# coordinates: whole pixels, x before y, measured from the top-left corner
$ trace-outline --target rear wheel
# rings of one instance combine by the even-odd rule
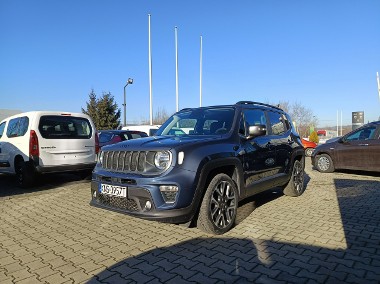
[[[316,157],[316,162],[315,164],[318,171],[325,173],[330,173],[334,171],[335,169],[333,162],[330,156],[326,154],[322,154],[322,155]]]
[[[291,177],[288,183],[285,187],[283,191],[285,195],[294,197],[299,196],[304,192],[304,168],[303,164],[298,160],[295,160],[293,165]]]
[[[16,175],[17,181],[19,187],[25,188],[29,187],[33,185],[35,181],[35,176],[33,167],[26,163],[22,160],[18,160],[15,164]]]
[[[227,174],[217,174],[211,181],[206,191],[201,205],[197,222],[198,228],[208,233],[215,234],[222,234],[230,230],[233,226],[235,222],[237,212],[238,200],[238,191],[236,186],[232,179]]]

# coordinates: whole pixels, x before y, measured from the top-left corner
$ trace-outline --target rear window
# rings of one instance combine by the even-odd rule
[[[145,137],[148,137],[148,135],[144,132],[134,132],[130,133],[130,134],[133,140],[134,139]]]
[[[100,143],[104,143],[108,142],[112,139],[114,135],[111,133],[104,132],[100,132],[99,135],[99,141]]]
[[[88,119],[79,117],[66,116],[52,115],[48,115],[40,117],[39,130],[43,138],[50,139],[89,139],[92,134],[92,130],[91,125]]]

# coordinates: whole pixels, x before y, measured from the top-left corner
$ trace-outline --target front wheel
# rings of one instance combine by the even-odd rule
[[[223,234],[231,229],[235,222],[237,212],[238,200],[238,191],[236,186],[232,179],[227,174],[217,174],[211,181],[207,188],[201,205],[197,222],[197,227],[207,233],[216,234]]]
[[[283,191],[285,195],[294,197],[299,196],[303,193],[305,189],[304,186],[304,167],[300,160],[295,160],[293,165],[291,177],[288,183],[285,187]]]
[[[322,154],[322,155],[316,157],[316,162],[315,164],[318,171],[325,173],[329,173],[334,172],[335,168],[334,167],[333,162],[330,156],[326,154]]]

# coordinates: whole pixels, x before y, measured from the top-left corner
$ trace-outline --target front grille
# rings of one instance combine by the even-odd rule
[[[102,167],[107,170],[118,172],[132,172],[141,173],[145,171],[147,155],[150,156],[152,152],[144,151],[105,151],[103,155],[102,163]]]
[[[122,197],[110,196],[103,194],[98,194],[98,201],[103,204],[109,206],[116,208],[121,209],[128,211],[135,211],[133,212],[139,211],[138,205],[137,204],[134,200]]]

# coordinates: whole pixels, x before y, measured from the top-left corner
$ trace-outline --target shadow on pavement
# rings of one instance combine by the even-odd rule
[[[38,176],[37,181],[35,185],[29,188],[24,188],[18,187],[15,175],[10,175],[0,174],[0,197],[8,197],[20,195],[24,194],[37,193],[41,193],[45,191],[53,190],[64,185],[68,183],[75,182],[87,182],[91,180],[91,175],[85,176],[74,173],[55,173],[53,174],[47,174]]]
[[[266,239],[243,238],[216,236],[211,236],[207,238],[197,238],[181,242],[171,246],[161,247],[129,257],[109,267],[92,278],[88,283],[127,283],[131,282],[144,283],[187,283],[191,282],[198,283],[380,283],[380,181],[341,179],[334,179],[335,187],[344,233],[336,246],[325,234],[334,234],[335,230],[334,226],[327,233],[320,227],[315,238],[319,245],[312,245],[300,242],[279,241],[276,237],[276,233]],[[261,195],[252,208],[281,196],[279,190],[266,195]],[[120,247],[121,252],[128,254],[129,248]],[[269,198],[273,193],[273,199]]]

